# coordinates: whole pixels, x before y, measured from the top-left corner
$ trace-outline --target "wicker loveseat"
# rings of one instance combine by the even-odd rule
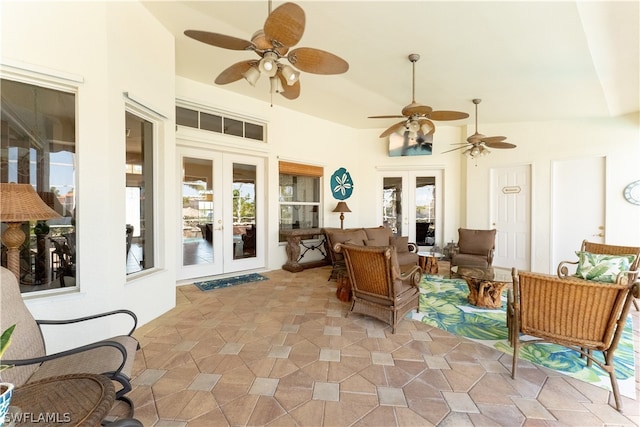
[[[323,228],[322,230],[325,236],[325,248],[330,257],[333,267],[329,280],[337,278],[337,273],[345,268],[344,255],[335,251],[335,245],[339,243],[346,243],[364,246],[386,246],[390,245],[395,247],[398,261],[401,271],[405,271],[418,264],[419,258],[417,252],[419,247],[414,243],[408,242],[407,236],[394,236],[392,230],[387,227],[380,226],[378,227],[370,227],[343,229],[337,228]]]

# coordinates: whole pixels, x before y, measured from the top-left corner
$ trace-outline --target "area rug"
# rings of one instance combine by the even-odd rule
[[[506,303],[506,291],[502,296],[503,304],[501,309],[485,309],[476,307],[468,303],[467,298],[469,293],[466,281],[459,279],[446,279],[439,276],[425,275],[420,284],[420,313],[411,313],[410,318],[483,344],[508,354],[513,354],[508,338],[505,309]],[[540,343],[520,347],[520,358],[611,391],[609,375],[597,366],[587,367],[585,361],[581,360],[578,353],[556,344]],[[621,394],[635,399],[634,353],[633,344],[632,317],[628,316],[621,340],[615,352],[615,370]]]
[[[216,289],[224,288],[247,283],[259,281],[268,280],[268,278],[257,273],[249,274],[218,279],[206,281],[198,282],[194,282],[194,284],[203,291],[208,291]]]

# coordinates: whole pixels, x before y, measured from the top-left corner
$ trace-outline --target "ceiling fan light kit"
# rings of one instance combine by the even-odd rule
[[[475,160],[479,157],[485,156],[491,152],[488,148],[501,149],[508,149],[515,148],[516,145],[506,142],[505,143],[506,137],[502,136],[494,136],[488,137],[478,132],[478,105],[482,100],[477,98],[472,100],[475,105],[475,133],[468,137],[466,143],[456,144],[461,146],[443,152],[442,154],[457,150],[464,149],[461,154],[466,155]]]
[[[409,54],[408,58],[412,64],[413,68],[412,102],[403,108],[400,115],[371,116],[368,118],[403,118],[404,120],[391,126],[380,135],[381,139],[395,133],[405,134],[408,139],[413,142],[419,138],[435,133],[435,126],[431,120],[441,121],[456,120],[463,119],[469,117],[468,113],[453,111],[435,111],[429,106],[420,104],[415,101],[415,64],[420,58],[420,54]]]
[[[295,99],[300,95],[299,70],[311,73],[328,75],[345,73],[349,68],[349,64],[341,58],[331,53],[319,49],[304,47],[288,50],[300,41],[305,28],[305,14],[302,8],[294,3],[286,2],[271,12],[271,0],[269,0],[269,13],[262,30],[255,31],[250,41],[222,34],[196,30],[185,30],[185,35],[203,43],[226,49],[237,50],[251,50],[260,56],[259,60],[243,61],[232,65],[220,73],[215,80],[216,84],[225,85],[244,78],[254,87],[262,73],[270,79],[270,93],[279,93],[288,99]],[[286,58],[291,65],[281,63],[280,60]]]

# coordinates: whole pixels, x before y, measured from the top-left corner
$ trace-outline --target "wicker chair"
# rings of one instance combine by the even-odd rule
[[[334,248],[336,252],[344,254],[347,272],[350,280],[353,298],[347,317],[351,313],[359,313],[376,318],[392,326],[392,333],[395,333],[397,324],[410,311],[414,309],[419,310],[419,290],[418,285],[422,276],[422,269],[416,265],[402,274],[397,260],[396,250],[395,246],[361,246],[343,243],[337,243]]]
[[[594,363],[609,374],[616,408],[621,411],[622,405],[614,369],[614,353],[620,340],[633,297],[638,297],[640,293],[640,283],[615,284],[584,280],[577,278],[560,278],[550,275],[527,272],[518,272],[514,267],[512,271],[513,279],[513,289],[508,289],[507,314],[507,322],[510,342],[513,348],[512,378],[516,378],[517,362],[520,346],[536,342],[549,342],[564,346],[579,353],[582,357],[587,359],[587,367]],[[593,350],[603,352],[604,362],[599,361],[592,354]],[[520,333],[535,338],[534,340],[521,340]]]
[[[2,372],[2,380],[13,383],[16,387],[49,377],[69,374],[84,373],[102,374],[119,383],[122,387],[116,390],[116,398],[128,403],[133,413],[133,403],[124,395],[131,390],[130,377],[138,344],[137,340],[131,336],[137,325],[137,318],[133,312],[126,310],[117,310],[76,319],[64,320],[35,320],[23,300],[18,283],[13,273],[0,266],[0,325],[3,329],[12,324],[17,324],[12,339],[12,343],[4,354],[1,362],[5,365],[13,365],[13,368]],[[41,329],[41,325],[51,325],[51,327],[73,323],[88,322],[88,327],[97,319],[114,315],[123,316],[134,325],[127,334],[52,354],[46,353],[44,336]]]
[[[582,243],[580,250],[595,254],[614,255],[636,255],[635,261],[631,264],[629,272],[625,272],[618,277],[618,282],[625,281],[632,283],[638,279],[640,270],[640,247],[624,246],[610,245],[591,242],[584,240]],[[560,278],[565,278],[570,276],[569,269],[569,265],[577,265],[579,261],[563,261],[558,264],[557,273]],[[637,300],[633,301],[636,310],[640,310]]]

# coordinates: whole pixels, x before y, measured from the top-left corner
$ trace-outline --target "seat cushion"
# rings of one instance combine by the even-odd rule
[[[77,373],[81,372],[86,373],[100,374],[117,370],[122,360],[121,353],[113,347],[101,347],[63,357],[44,362],[36,371],[28,381],[31,382],[41,379],[53,376]],[[120,343],[125,347],[127,354],[127,359],[121,372],[130,378],[138,345],[138,340],[130,336],[124,335],[112,338],[105,341],[114,341]]]
[[[457,254],[452,257],[451,264],[453,266],[457,265],[458,266],[485,267],[489,267],[488,262],[486,256],[482,256],[469,254]]]

